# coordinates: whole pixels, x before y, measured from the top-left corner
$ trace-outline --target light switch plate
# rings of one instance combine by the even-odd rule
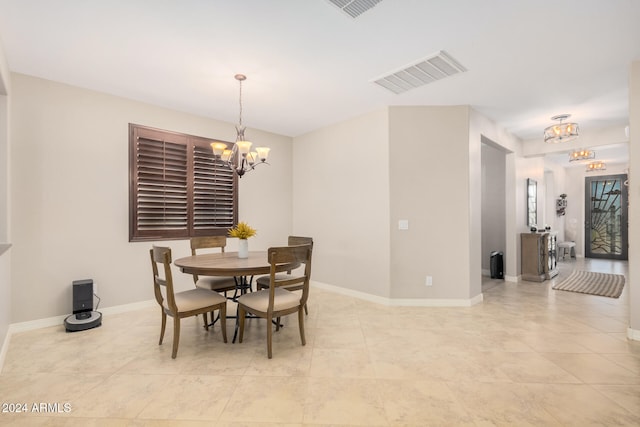
[[[399,220],[398,225],[398,229],[401,230],[408,230],[409,228],[409,221],[407,220]]]

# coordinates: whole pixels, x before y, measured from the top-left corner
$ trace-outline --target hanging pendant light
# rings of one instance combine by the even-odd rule
[[[547,127],[544,131],[544,141],[547,143],[553,143],[568,142],[577,138],[579,130],[577,123],[563,123],[563,120],[567,119],[572,115],[568,114],[562,114],[551,117],[551,120],[555,120],[560,123]]]
[[[256,147],[255,151],[251,151],[252,142],[246,140],[244,133],[246,129],[242,122],[242,82],[246,80],[246,76],[242,74],[237,74],[233,77],[239,82],[239,123],[235,126],[237,133],[236,140],[231,149],[229,149],[226,143],[218,142],[210,143],[215,157],[223,161],[231,169],[235,171],[238,177],[242,177],[245,173],[254,169],[257,164],[269,164],[266,162],[270,149],[267,147]]]
[[[606,165],[604,162],[600,161],[595,161],[597,162],[592,162],[588,164],[586,168],[586,172],[592,172],[606,170]]]
[[[595,157],[595,152],[592,150],[582,149],[580,150],[575,150],[569,153],[569,161],[577,161],[594,159]]]

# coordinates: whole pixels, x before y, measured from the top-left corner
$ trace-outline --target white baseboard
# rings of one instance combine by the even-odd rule
[[[640,341],[640,330],[636,330],[631,328],[628,328],[627,331],[627,337],[631,340]]]
[[[63,324],[64,320],[68,315],[58,316],[35,320],[10,324],[8,334],[10,335],[16,333],[34,330],[54,326],[58,326]]]
[[[103,315],[111,315],[116,314],[154,307],[159,307],[157,301],[154,299],[144,301],[105,308],[100,310]]]
[[[510,282],[516,283],[520,281],[520,276],[515,276],[505,275],[505,281]]]
[[[18,323],[14,323],[9,326],[9,334],[27,331],[49,327],[63,325],[64,323],[64,319],[70,315],[65,313],[65,315],[57,316]],[[99,309],[97,310],[104,315],[109,315],[132,311],[150,307],[158,303],[154,300],[150,300]]]
[[[483,301],[483,295],[480,294],[470,299],[434,299],[430,298],[410,299],[398,299],[383,297],[359,291],[339,287],[316,281],[310,281],[312,287],[344,295],[387,306],[409,306],[432,307],[469,307]]]

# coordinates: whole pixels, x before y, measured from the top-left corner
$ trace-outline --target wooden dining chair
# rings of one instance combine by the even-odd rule
[[[241,295],[238,299],[239,337],[239,342],[242,343],[244,330],[245,318],[247,313],[266,319],[267,335],[267,348],[268,358],[272,358],[273,319],[298,312],[299,331],[302,345],[306,344],[304,329],[304,319],[303,308],[307,301],[309,290],[309,282],[311,271],[312,244],[301,245],[280,247],[273,247],[268,249],[268,260],[270,264],[270,287],[266,289]],[[293,275],[283,280],[275,280],[276,270],[284,264],[300,264],[304,266],[304,273],[300,275]],[[284,287],[297,285],[302,290],[301,294],[289,291]]]
[[[233,277],[211,276],[198,276],[197,274],[193,274],[193,279],[196,287],[204,289],[211,290],[222,293],[227,297],[227,292],[236,290],[236,279]],[[203,249],[219,249],[223,253],[225,252],[226,242],[226,236],[207,236],[205,237],[193,237],[190,239],[191,253],[193,256],[197,255],[197,251]]]
[[[166,326],[167,315],[174,318],[174,328],[172,354],[172,358],[176,359],[180,335],[180,319],[202,314],[205,327],[208,331],[207,313],[219,310],[220,314],[222,334],[224,342],[227,343],[226,326],[226,304],[227,300],[224,296],[209,290],[198,288],[180,292],[174,292],[171,268],[171,248],[154,246],[150,250],[150,255],[152,266],[155,298],[162,310],[162,321],[159,345],[162,344]],[[162,271],[158,266],[162,265]]]
[[[288,246],[310,244],[313,246],[313,240],[311,237],[293,236],[288,236]],[[265,276],[261,276],[256,279],[256,287],[258,290],[265,289],[269,289],[270,276],[266,274]],[[286,280],[291,278],[292,271],[288,271],[287,273],[280,273],[275,275],[275,281]],[[294,285],[286,286],[285,289],[292,291],[303,289],[299,283]],[[306,303],[304,309],[306,314],[308,314],[308,309]],[[279,321],[277,323],[279,326]]]

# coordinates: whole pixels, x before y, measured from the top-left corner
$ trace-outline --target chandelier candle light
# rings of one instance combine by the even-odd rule
[[[559,121],[559,123],[548,127],[544,130],[544,141],[547,143],[553,143],[568,142],[577,138],[579,129],[577,123],[563,123],[563,121],[569,118],[571,114],[562,114],[551,117],[551,120]]]
[[[255,151],[251,151],[252,142],[246,140],[244,134],[246,128],[242,123],[242,82],[246,80],[246,76],[242,74],[235,74],[235,79],[239,81],[239,122],[236,126],[237,135],[236,140],[231,149],[228,149],[227,144],[222,142],[217,142],[211,143],[211,145],[215,158],[221,160],[241,178],[245,173],[254,169],[257,164],[266,164],[270,148],[266,147],[256,147]]]

